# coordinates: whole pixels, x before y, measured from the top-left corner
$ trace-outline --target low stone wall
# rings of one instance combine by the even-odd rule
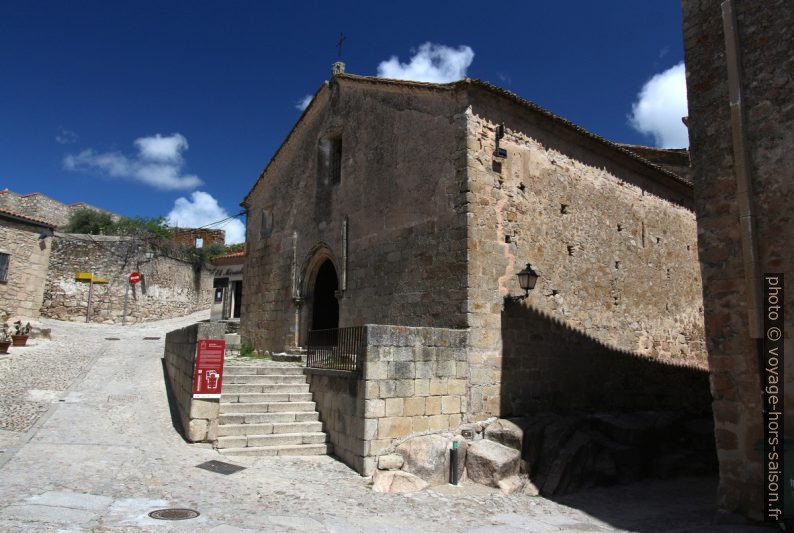
[[[397,440],[416,434],[455,428],[460,424],[466,411],[468,366],[466,349],[468,338],[467,330],[440,328],[366,325],[362,374],[359,378],[349,373],[307,369],[310,380],[310,389],[337,455],[362,475],[369,475],[374,471],[376,458]]]
[[[198,339],[220,339],[224,337],[226,327],[224,323],[198,323],[187,327],[169,332],[166,337],[164,358],[167,372],[167,377],[173,392],[173,396],[182,424],[185,438],[192,442],[213,441],[217,440],[217,431],[220,399],[193,399],[192,394],[196,348]]]
[[[367,431],[364,415],[365,389],[365,382],[356,375],[350,372],[307,368],[305,371],[309,378],[310,388],[325,431],[334,447],[334,454],[358,472],[368,476],[365,460],[369,450],[369,442],[374,436],[370,425],[370,432]]]

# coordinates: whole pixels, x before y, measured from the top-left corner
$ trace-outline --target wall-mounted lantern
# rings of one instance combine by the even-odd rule
[[[506,296],[505,300],[509,302],[516,302],[527,298],[530,290],[533,290],[539,277],[538,273],[532,267],[531,263],[527,263],[525,267],[517,275],[520,287],[525,291],[525,295],[515,296]]]

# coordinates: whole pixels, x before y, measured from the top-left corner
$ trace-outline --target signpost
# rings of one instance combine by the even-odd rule
[[[128,277],[129,282],[125,288],[125,296],[124,301],[123,314],[122,325],[126,325],[126,319],[128,303],[128,295],[130,286],[138,283],[141,278],[140,273],[136,272],[132,272]]]
[[[222,379],[225,347],[225,340],[221,339],[203,339],[198,341],[196,357],[193,390],[193,398],[221,398]]]
[[[90,322],[90,318],[92,313],[93,297],[93,287],[95,283],[105,284],[109,282],[109,279],[95,276],[92,272],[77,272],[75,275],[75,281],[85,282],[89,282],[89,290],[86,311],[86,323]]]

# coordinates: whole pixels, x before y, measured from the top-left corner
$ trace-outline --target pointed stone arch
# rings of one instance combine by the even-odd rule
[[[301,323],[301,344],[305,346],[306,333],[311,329],[330,329],[339,327],[339,304],[336,297],[339,286],[339,262],[336,256],[327,244],[321,242],[314,246],[307,255],[303,265],[300,287],[303,300]]]

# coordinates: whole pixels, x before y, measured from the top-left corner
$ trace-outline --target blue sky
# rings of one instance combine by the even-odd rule
[[[344,32],[343,58],[348,72],[365,75],[389,74],[465,76],[484,79],[510,90],[608,139],[625,143],[678,146],[687,144],[679,119],[685,111],[680,3],[673,0],[649,2],[432,2],[305,2],[301,4],[257,2],[0,2],[0,186],[21,193],[40,192],[65,202],[85,201],[128,216],[169,216],[184,226],[210,222],[241,210],[238,204],[300,115],[299,102],[329,77],[331,63],[337,59],[336,39]],[[430,71],[415,68],[423,53],[434,61]]]

